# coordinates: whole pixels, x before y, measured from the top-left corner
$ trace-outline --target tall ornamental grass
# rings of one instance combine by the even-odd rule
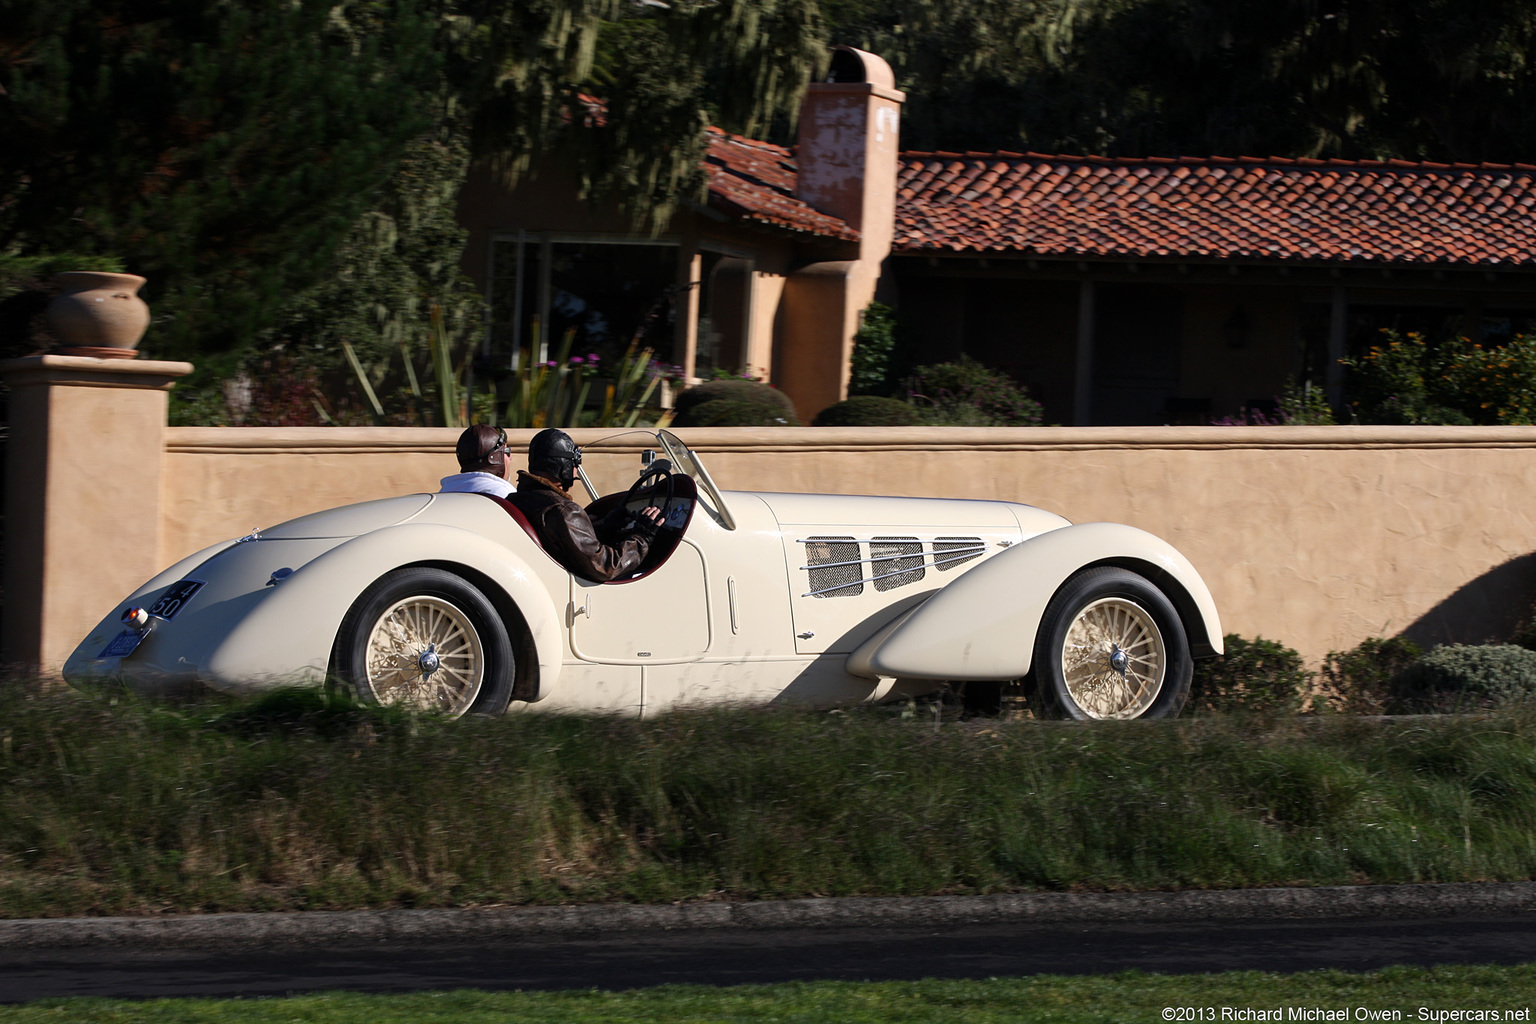
[[[1384,721],[1213,717],[1177,722],[1071,724],[934,720],[867,708],[834,713],[781,709],[678,713],[653,721],[526,714],[451,722],[405,717],[315,693],[285,692],[258,702],[203,701],[175,706],[11,687],[0,692],[0,916],[682,900],[1529,879],[1536,876],[1536,718],[1516,709],[1495,716]]]

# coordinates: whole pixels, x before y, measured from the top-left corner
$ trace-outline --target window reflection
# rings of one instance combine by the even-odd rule
[[[495,241],[492,259],[490,357],[495,363],[512,368],[526,359],[546,359],[559,349],[567,332],[574,331],[572,354],[595,354],[606,361],[618,360],[633,339],[655,348],[664,359],[671,354],[675,323],[678,246],[672,243],[633,243],[558,241],[528,236]]]
[[[664,361],[682,361],[674,346],[681,293],[677,287],[679,252],[677,243],[558,240],[533,233],[493,240],[489,302],[491,310],[487,355],[493,365],[512,370],[527,359],[544,360],[558,352],[567,331],[574,330],[572,354],[595,354],[607,362],[618,358],[637,336]],[[754,261],[741,255],[701,250],[696,332],[695,374],[747,372],[752,356],[749,344]]]
[[[697,340],[696,373],[703,376],[714,370],[736,374],[746,368],[749,358],[747,345],[750,290],[753,266],[750,260],[707,251],[701,253],[700,294]]]

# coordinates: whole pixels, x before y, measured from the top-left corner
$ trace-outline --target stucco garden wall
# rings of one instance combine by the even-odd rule
[[[1531,500],[1536,474],[1536,428],[1338,427],[1261,428],[1162,428],[696,429],[677,432],[701,453],[722,488],[996,498],[1036,504],[1079,521],[1110,520],[1136,525],[1170,540],[1187,555],[1208,581],[1228,632],[1266,636],[1298,648],[1311,662],[1369,636],[1408,633],[1423,642],[1497,637],[1527,612],[1536,587],[1536,533]],[[453,429],[170,428],[166,432],[159,544],[162,564],[223,538],[336,504],[435,488],[438,477],[453,470]],[[639,459],[630,451],[587,461],[601,488],[622,487]],[[82,631],[109,609],[115,594],[82,602]],[[591,443],[606,431],[573,431],[579,443]],[[516,443],[532,432],[512,432]]]
[[[1536,477],[1536,428],[1414,427],[1101,427],[1097,428],[716,428],[677,431],[700,452],[723,488],[994,498],[1037,504],[1079,522],[1105,520],[1133,524],[1168,539],[1190,558],[1212,588],[1226,631],[1275,639],[1297,648],[1312,662],[1370,636],[1406,633],[1423,643],[1501,637],[1528,612],[1536,584],[1531,480]],[[127,593],[161,568],[216,541],[334,505],[436,488],[439,477],[455,470],[453,428],[166,428],[164,393],[190,365],[49,355],[0,363],[13,394],[7,451],[4,610],[0,661],[45,672],[55,671],[81,637]],[[603,491],[625,486],[638,466],[638,441],[607,454],[591,449],[586,465]],[[588,446],[609,431],[572,431]],[[510,437],[524,445],[532,430]]]

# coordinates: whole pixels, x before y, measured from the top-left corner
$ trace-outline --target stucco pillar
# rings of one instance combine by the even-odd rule
[[[119,600],[160,570],[159,527],[167,394],[174,381],[194,369],[190,363],[45,355],[0,362],[0,370],[10,387],[10,430],[6,457],[4,615],[0,639],[0,661],[31,673],[56,674],[75,645]]]
[[[829,261],[804,266],[787,277],[781,302],[783,346],[774,377],[780,388],[795,404],[797,415],[807,425],[819,411],[846,397],[851,353],[860,309],[856,276],[860,269],[860,261]]]

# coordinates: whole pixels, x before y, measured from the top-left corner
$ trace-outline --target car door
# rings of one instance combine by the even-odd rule
[[[661,567],[638,579],[597,583],[571,576],[568,615],[571,649],[578,659],[601,664],[650,665],[682,663],[697,660],[709,652],[712,636],[705,560],[701,549],[685,536]]]

